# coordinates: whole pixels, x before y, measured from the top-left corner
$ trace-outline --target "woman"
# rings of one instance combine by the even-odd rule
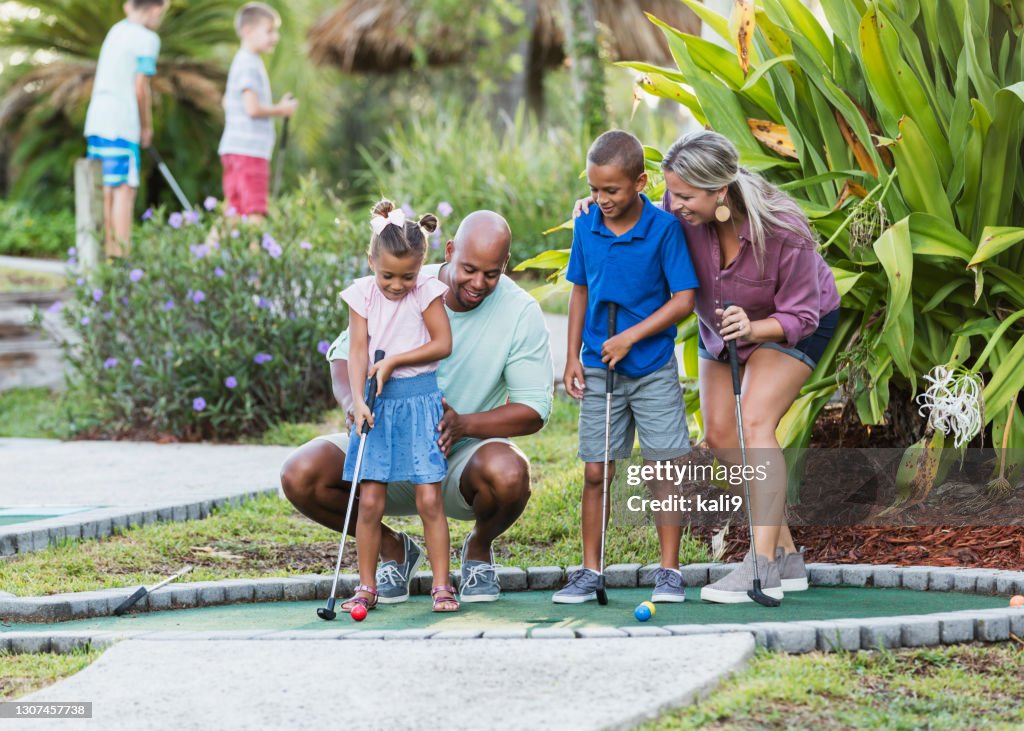
[[[737,465],[741,463],[727,341],[736,340],[741,372],[741,398],[748,463],[758,471],[750,483],[759,576],[765,593],[781,600],[783,592],[807,589],[806,569],[785,522],[786,465],[775,431],[826,348],[838,321],[839,297],[832,272],[817,251],[807,219],[793,200],[759,176],[738,166],[738,151],[726,137],[704,129],[680,138],[669,148],[662,161],[666,190],[663,204],[684,226],[690,255],[700,282],[695,305],[699,321],[699,390],[707,444],[722,463]],[[741,565],[727,576],[701,590],[702,600],[724,603],[748,602],[753,578],[753,558],[749,552]]]

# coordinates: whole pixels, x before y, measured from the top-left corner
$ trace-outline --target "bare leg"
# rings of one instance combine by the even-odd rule
[[[530,496],[530,474],[528,462],[515,450],[505,444],[494,442],[481,446],[467,464],[460,482],[460,489],[466,502],[471,506],[476,517],[476,522],[467,547],[466,559],[491,562],[490,551],[492,542],[514,524],[525,508]]]
[[[447,520],[445,516],[440,483],[415,485],[417,509],[423,523],[425,540],[432,571],[432,584],[433,588],[450,586],[449,568],[450,538]],[[436,608],[440,611],[454,611],[459,608],[459,604],[450,591],[445,593],[439,593]],[[442,597],[449,601],[441,601]]]
[[[103,186],[104,198],[104,252],[106,256],[114,256],[114,244],[115,240],[114,227],[113,208],[114,188],[107,186]]]
[[[376,588],[376,568],[380,545],[380,526],[386,500],[386,483],[371,481],[361,481],[359,500],[361,506],[356,527],[356,539],[360,580],[360,584]],[[356,597],[362,596],[373,603],[373,596],[367,592],[361,591],[355,593]],[[351,611],[352,602],[346,602],[342,604],[342,610]]]
[[[596,572],[600,570],[600,551],[602,518],[606,527],[610,509],[602,517],[604,462],[587,462],[584,471],[584,485],[582,497],[581,512],[583,552],[583,566]],[[608,474],[609,488],[615,475],[615,461],[609,463]]]
[[[661,567],[666,568],[679,569],[679,552],[681,543],[682,529],[681,514],[677,511],[656,511],[654,515],[656,529],[658,534],[661,553]],[[662,501],[676,494],[673,483],[667,480],[659,481],[652,480],[648,484],[649,489],[656,500]],[[658,465],[657,461],[645,460],[645,465]],[[676,460],[665,460],[666,464],[676,463]]]
[[[111,248],[108,252],[111,256],[124,256],[130,249],[130,245],[136,189],[128,185],[122,185],[114,189],[112,212],[114,241]]]

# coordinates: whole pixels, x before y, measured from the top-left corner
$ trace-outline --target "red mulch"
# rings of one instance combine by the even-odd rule
[[[792,527],[795,544],[806,547],[806,558],[808,562],[919,565],[1024,570],[1024,526],[944,527],[835,527]],[[724,561],[740,561],[749,548],[747,527],[730,528]],[[703,528],[693,531],[709,543],[712,530]]]

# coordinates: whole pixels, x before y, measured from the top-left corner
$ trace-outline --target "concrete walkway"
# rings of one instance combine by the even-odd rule
[[[384,644],[348,640],[264,641],[128,640],[115,645],[83,672],[18,701],[93,702],[93,720],[33,721],[32,728],[144,731],[148,729],[324,729],[350,725],[362,729],[436,729],[477,731],[481,729],[578,730],[625,728],[708,693],[723,677],[744,667],[755,647],[749,632],[731,635],[577,641],[557,640],[527,642],[506,640],[423,642],[403,639]]]

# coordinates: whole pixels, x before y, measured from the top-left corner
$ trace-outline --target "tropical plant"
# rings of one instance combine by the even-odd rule
[[[730,19],[693,0],[681,0],[732,47],[733,51],[650,18],[666,32],[677,68],[624,63],[643,73],[638,85],[647,92],[683,103],[699,122],[728,136],[740,151],[742,164],[761,172],[796,198],[823,240],[822,249],[835,274],[844,306],[837,334],[778,431],[783,447],[807,446],[816,417],[840,384],[844,384],[863,424],[879,424],[896,411],[919,408],[913,400],[928,373],[939,380],[981,377],[983,384],[979,424],[971,434],[942,433],[961,421],[930,416],[922,438],[909,451],[898,479],[899,503],[912,504],[924,499],[942,470],[941,449],[974,437],[985,425],[992,441],[1010,454],[1009,474],[1020,476],[1024,423],[1016,398],[1024,383],[1024,170],[1021,165],[1024,123],[1024,1],[940,0],[926,2],[887,0],[821,0],[831,34],[799,0],[739,0]],[[535,262],[550,266],[561,262],[553,252]],[[905,395],[899,404],[890,400],[890,393]]]

